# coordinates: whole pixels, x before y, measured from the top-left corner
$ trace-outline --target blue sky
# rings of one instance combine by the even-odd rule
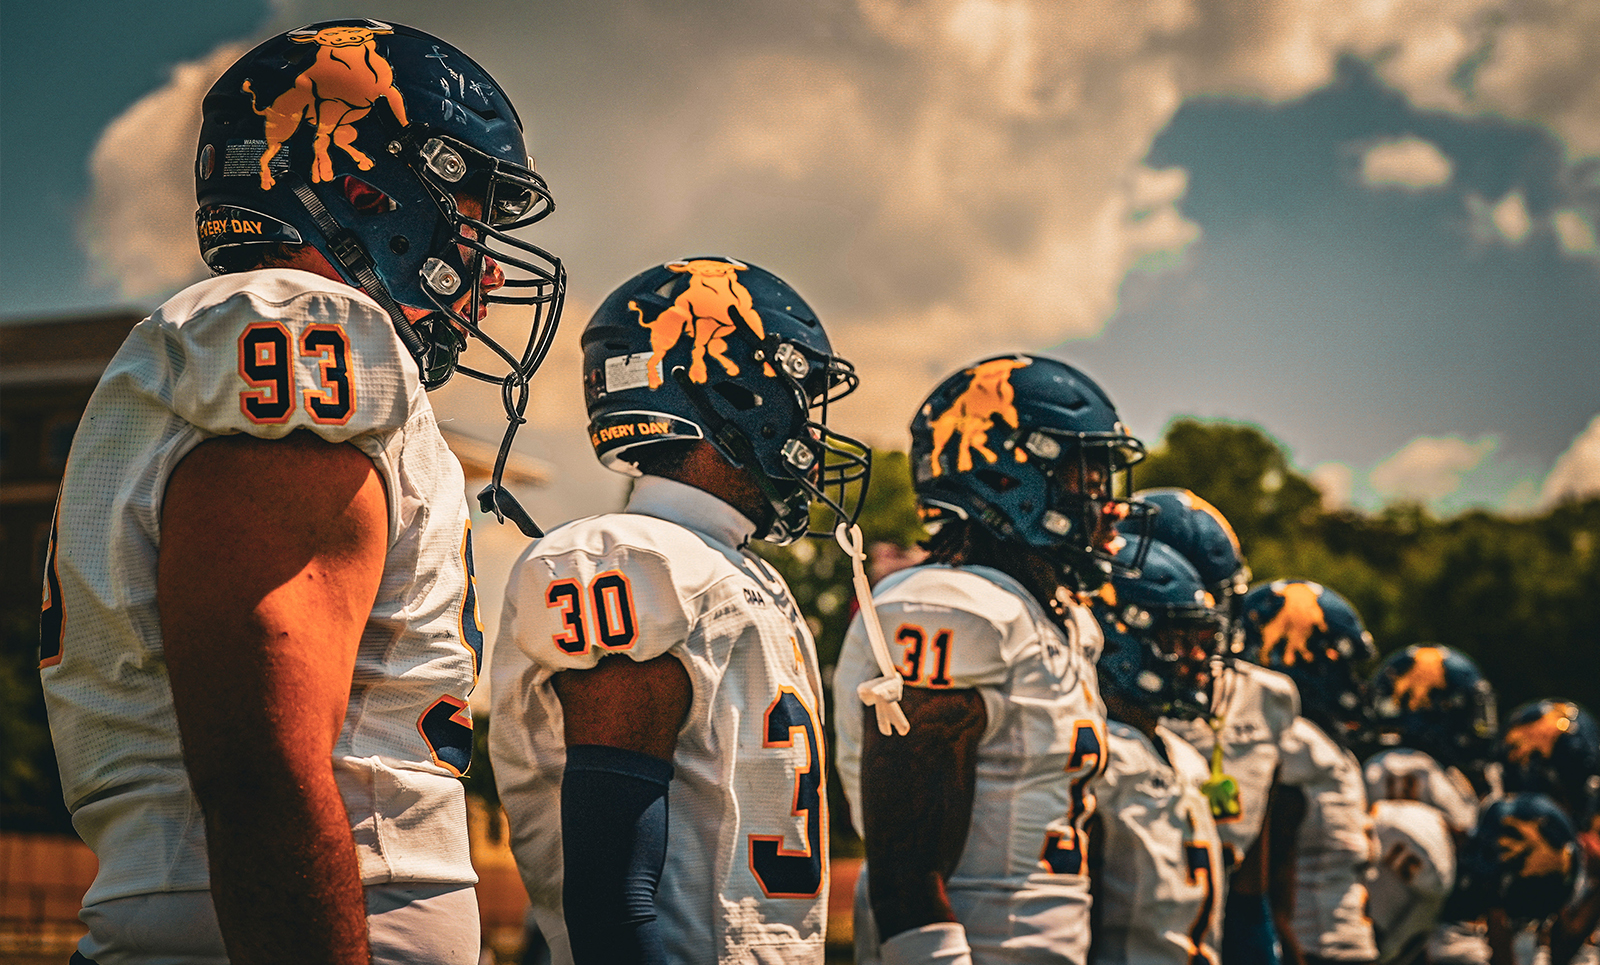
[[[529,125],[529,143],[559,202],[536,239],[565,258],[573,284],[566,325],[534,401],[537,419],[518,446],[557,467],[555,486],[529,499],[544,520],[609,509],[620,487],[587,454],[575,366],[581,324],[610,287],[651,263],[720,250],[779,272],[806,296],[865,375],[861,398],[841,410],[847,430],[896,446],[919,398],[940,376],[988,352],[1051,350],[1097,376],[1136,430],[1153,441],[1172,418],[1192,415],[1260,424],[1336,497],[1370,508],[1395,495],[1424,499],[1444,514],[1472,506],[1529,509],[1564,487],[1600,491],[1600,266],[1593,239],[1600,208],[1599,4],[1462,2],[1446,13],[1318,3],[1248,5],[1190,0],[1144,5],[986,0],[693,3],[628,0],[533,3],[141,3],[50,7],[5,0],[0,38],[0,317],[11,320],[130,304],[148,308],[195,277],[189,173],[198,95],[233,54],[218,47],[334,15],[374,16],[426,28],[470,51],[507,87]],[[435,399],[441,413],[485,439],[499,435],[474,387],[451,385]]]

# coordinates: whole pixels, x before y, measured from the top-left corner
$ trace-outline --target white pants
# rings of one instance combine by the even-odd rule
[[[79,916],[91,930],[79,943],[79,953],[99,965],[229,965],[209,891],[156,893],[112,900],[84,908]],[[472,885],[457,883],[383,884],[366,888],[372,965],[478,965],[481,937],[475,891]]]

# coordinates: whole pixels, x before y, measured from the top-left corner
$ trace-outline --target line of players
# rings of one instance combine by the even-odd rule
[[[829,896],[826,771],[833,753],[867,850],[855,924],[860,959],[898,963],[1401,961],[1426,944],[1432,961],[1508,955],[1515,922],[1547,919],[1552,960],[1566,962],[1600,918],[1600,892],[1567,904],[1595,797],[1595,722],[1569,703],[1549,702],[1512,717],[1502,797],[1472,752],[1490,735],[1489,692],[1464,658],[1436,646],[1405,651],[1371,688],[1392,746],[1360,768],[1348,748],[1364,718],[1355,668],[1374,653],[1354,609],[1324,586],[1284,579],[1252,588],[1225,521],[1184,491],[1131,495],[1127,472],[1145,453],[1094,380],[1058,360],[1020,353],[978,361],[939,383],[911,422],[914,488],[931,531],[928,559],[867,589],[857,519],[871,468],[868,448],[827,428],[828,410],[858,384],[806,301],[777,275],[725,256],[687,258],[646,269],[610,294],[584,329],[582,383],[596,456],[637,479],[626,509],[540,532],[498,482],[565,297],[561,261],[508,233],[542,221],[554,204],[527,157],[515,108],[463,52],[416,29],[362,19],[314,24],[264,41],[223,74],[206,97],[195,167],[200,248],[218,276],[186,289],[135,328],[97,388],[73,445],[47,553],[39,662],[68,808],[99,861],[77,965],[475,962],[480,939],[460,777],[473,755],[469,699],[483,657],[463,478],[425,396],[456,372],[499,386],[509,426],[481,508],[538,537],[513,568],[494,662],[491,755],[537,925],[555,962],[821,962]],[[824,682],[807,619],[751,539],[793,542],[822,517],[851,558],[862,607],[833,676],[836,746],[824,740]],[[532,314],[520,355],[480,327],[491,301]],[[505,364],[500,376],[460,363],[469,338]]]
[[[1445,646],[1416,645],[1389,656],[1368,683],[1360,675],[1377,654],[1357,612],[1334,590],[1303,579],[1278,579],[1253,586],[1233,530],[1216,509],[1186,489],[1153,490],[1116,500],[1109,479],[1139,456],[1100,389],[1084,374],[1052,360],[1019,356],[978,363],[936,389],[911,429],[918,498],[936,530],[928,563],[885,578],[874,597],[878,617],[904,647],[910,736],[881,734],[849,710],[849,696],[874,672],[863,621],[853,624],[835,678],[840,773],[868,856],[854,905],[858,962],[1085,960],[1093,962],[1528,962],[1538,941],[1555,962],[1571,961],[1596,923],[1593,893],[1568,907],[1581,866],[1578,830],[1592,827],[1600,776],[1600,729],[1577,704],[1547,699],[1517,710],[1496,750],[1494,692],[1468,657]],[[969,392],[1002,364],[1009,374],[1011,435],[980,461],[950,460],[928,430],[952,394]],[[1079,472],[1055,479],[1051,503],[1092,537],[1066,546],[1038,502],[1040,436],[1077,441]],[[1092,526],[1097,512],[1131,530],[1113,555]],[[1035,554],[1056,559],[1055,587],[1029,569]],[[1353,751],[1376,749],[1363,767]]]

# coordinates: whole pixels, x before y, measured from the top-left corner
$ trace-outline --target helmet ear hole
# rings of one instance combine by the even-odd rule
[[[387,213],[398,208],[398,204],[380,189],[352,175],[344,175],[338,179],[338,187],[345,200],[361,215],[368,216]]]
[[[1020,484],[1019,480],[994,470],[978,470],[972,474],[978,482],[997,493],[1004,493]]]
[[[741,412],[751,410],[761,405],[762,401],[761,397],[745,386],[727,381],[722,381],[714,384],[711,388],[724,398],[728,403]]]

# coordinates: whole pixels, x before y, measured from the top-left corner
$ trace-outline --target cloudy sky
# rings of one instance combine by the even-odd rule
[[[13,320],[124,305],[148,308],[203,273],[193,241],[191,168],[201,92],[247,46],[276,31],[335,16],[366,16],[418,26],[465,48],[504,84],[527,122],[529,145],[560,209],[529,235],[564,258],[572,278],[566,325],[534,399],[535,419],[518,448],[552,465],[557,482],[527,499],[543,522],[613,507],[621,482],[594,465],[584,438],[575,346],[590,309],[617,283],[652,263],[706,251],[731,254],[783,274],[824,317],[836,347],[864,372],[864,390],[838,411],[846,430],[898,447],[913,408],[938,377],[988,352],[1051,351],[1097,376],[1137,432],[1152,441],[1179,415],[1259,424],[1337,501],[1373,508],[1394,497],[1421,499],[1446,515],[1472,506],[1532,510],[1568,491],[1600,491],[1600,4],[1589,0],[1368,0],[812,0],[490,0],[478,3],[178,2],[42,4],[4,0],[0,92],[0,319]],[[454,383],[435,397],[442,416],[483,439],[498,439],[492,395]]]

